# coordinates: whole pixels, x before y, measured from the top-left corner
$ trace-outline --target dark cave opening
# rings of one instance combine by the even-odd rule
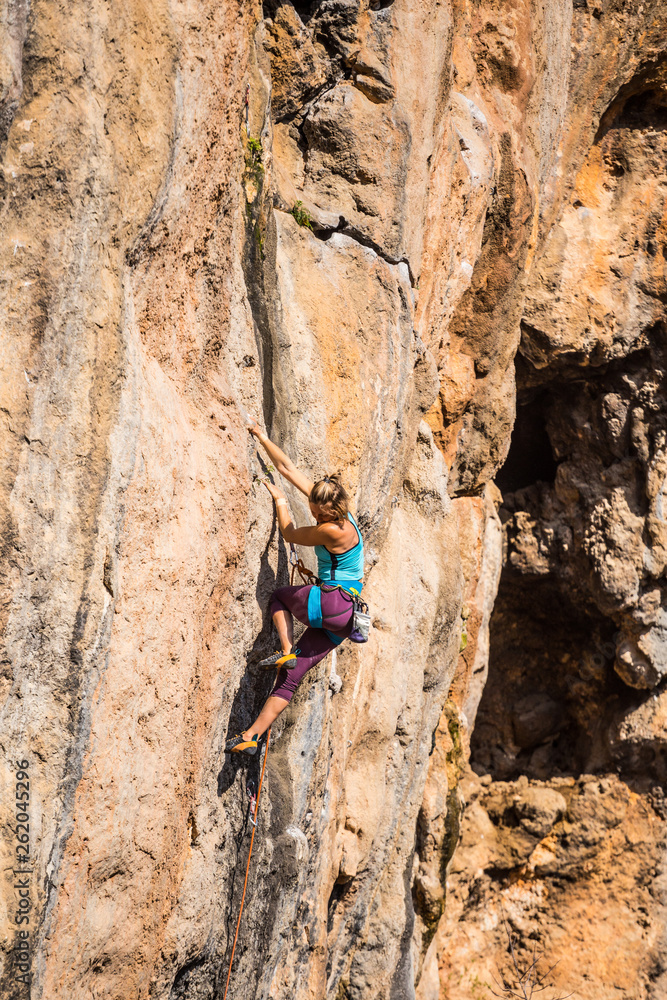
[[[279,7],[286,5],[293,7],[303,24],[307,24],[316,11],[319,4],[319,0],[264,0],[263,7],[263,16],[266,18],[274,18],[275,14]]]
[[[536,370],[519,355],[516,366],[518,402],[516,423],[507,459],[496,480],[505,500],[500,510],[506,542],[505,563],[490,625],[489,672],[471,741],[471,761],[475,771],[498,780],[514,780],[523,775],[544,781],[552,777],[615,772],[637,791],[651,792],[667,778],[667,740],[656,738],[649,722],[632,721],[651,718],[650,702],[667,680],[656,689],[634,688],[623,682],[614,668],[620,616],[613,613],[616,592],[602,589],[585,542],[592,511],[608,497],[614,484],[622,483],[634,516],[645,516],[640,441],[631,431],[635,409],[643,420],[646,394],[662,399],[665,333],[661,323],[646,330],[646,340],[625,357],[583,369],[570,358],[562,358],[557,371]],[[614,524],[602,538],[612,553]],[[654,427],[665,426],[658,406],[652,418]],[[554,488],[557,469],[562,461],[564,474],[558,490]],[[566,492],[571,481],[580,484],[580,493]]]
[[[297,0],[292,0],[292,5],[303,23],[306,24],[314,14],[318,5],[316,0]]]
[[[598,745],[599,705],[622,686],[612,669],[614,649],[612,624],[601,619],[594,624],[587,612],[564,596],[555,581],[549,578],[524,577],[505,569],[491,621],[489,672],[471,741],[471,764],[478,774],[490,773],[494,780],[513,780],[523,774],[545,780],[557,775],[574,775],[602,766]]]
[[[539,481],[549,483],[554,481],[558,464],[554,456],[546,427],[546,412],[547,394],[543,392],[528,401],[517,404],[517,413],[509,450],[506,460],[495,480],[502,494],[511,493],[529,486]]]
[[[667,127],[667,102],[663,90],[651,88],[629,97],[623,106],[622,110],[613,123],[615,127],[634,129],[650,129],[654,131],[664,131]]]
[[[490,625],[489,671],[471,739],[471,766],[478,775],[489,774],[495,781],[512,781],[523,775],[544,781],[556,777],[615,772],[637,791],[648,792],[667,778],[667,748],[650,741],[625,742],[615,738],[627,714],[642,705],[654,693],[629,689],[613,670],[617,626],[590,606],[565,593],[560,582],[548,574],[543,577],[524,576],[505,567]]]

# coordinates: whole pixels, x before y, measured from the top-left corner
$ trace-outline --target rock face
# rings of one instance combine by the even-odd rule
[[[516,367],[517,417],[511,449],[500,475],[505,564],[491,626],[491,662],[472,740],[472,766],[487,785],[470,776],[460,786],[467,803],[460,847],[449,870],[448,904],[427,957],[418,996],[470,997],[507,964],[507,929],[523,968],[530,964],[533,946],[543,953],[542,970],[559,962],[552,992],[597,998],[622,994],[650,998],[664,994],[664,698],[661,685],[667,666],[664,612],[665,354],[665,258],[661,232],[664,225],[664,55],[654,49],[644,59],[636,48],[617,64],[618,53],[633,37],[633,27],[613,5],[582,6],[574,10],[568,117],[574,129],[562,140],[560,166],[553,179],[566,197],[558,213],[541,212],[543,236],[527,282]],[[584,142],[573,115],[592,78],[590,41],[597,39],[597,87],[590,95],[589,138]],[[664,48],[664,19],[652,15],[645,39]],[[547,796],[565,799],[547,810]]]
[[[481,784],[475,775],[468,775],[461,784],[467,803],[463,834],[449,872],[446,918],[442,920],[429,955],[433,967],[422,978],[440,983],[441,995],[454,998],[491,995],[501,978],[510,983],[537,958],[537,974],[545,977],[545,996],[562,996],[571,990],[580,998],[609,998],[617,996],[660,996],[656,981],[662,970],[661,909],[664,905],[664,822],[644,800],[615,777],[564,777],[545,782],[529,782],[525,776],[518,781]],[[507,952],[508,929],[515,946],[516,968]]]
[[[29,995],[18,974],[19,889],[15,886],[17,761],[29,761],[29,938],[32,998],[222,998],[250,840],[246,782],[258,780],[260,762],[223,758],[224,736],[248,722],[270,691],[271,681],[255,664],[274,645],[266,610],[271,590],[288,579],[287,558],[266,493],[253,482],[262,466],[244,427],[246,410],[313,476],[341,469],[365,536],[372,638],[313,669],[273,731],[230,997],[391,1000],[467,996],[503,950],[502,903],[521,950],[536,935],[548,951],[576,957],[564,972],[586,978],[580,996],[611,997],[639,982],[637,997],[660,996],[660,867],[667,621],[664,616],[665,344],[664,208],[667,17],[657,0],[632,9],[613,0],[514,4],[367,0],[197,4],[92,1],[81,13],[35,0],[4,3],[0,72],[3,333],[0,602],[3,784],[0,990],[10,1000]],[[612,908],[615,922],[595,941],[586,932],[585,907]],[[626,896],[614,895],[602,874],[608,862],[621,874]],[[307,524],[307,504],[289,491],[294,518]],[[614,935],[628,900],[633,915],[625,936]],[[477,778],[465,766],[478,705],[472,757]],[[615,941],[613,969],[599,957]]]

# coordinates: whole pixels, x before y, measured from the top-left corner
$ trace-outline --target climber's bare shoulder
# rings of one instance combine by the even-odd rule
[[[325,523],[314,526],[298,528],[290,526],[282,532],[286,541],[305,546],[315,546],[320,545],[333,549],[340,540],[340,530],[335,523]]]

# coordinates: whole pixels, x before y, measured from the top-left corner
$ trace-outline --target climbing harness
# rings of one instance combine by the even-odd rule
[[[313,592],[317,589],[319,595],[322,590],[326,591],[338,589],[353,603],[353,613],[352,630],[348,638],[354,643],[364,643],[368,641],[370,626],[370,618],[368,605],[362,600],[357,590],[353,589],[349,591],[339,585],[323,583],[320,588],[314,588],[309,594],[308,607],[309,622],[316,627],[323,627],[321,621],[321,597],[313,598]],[[320,624],[318,625],[311,621],[311,597],[314,614],[319,609]],[[326,630],[328,636],[338,644],[343,640]]]
[[[289,561],[291,565],[290,585],[294,586],[294,581],[297,571],[303,584],[313,586],[308,596],[308,622],[313,627],[323,629],[321,601],[322,588],[329,590],[338,589],[353,602],[353,628],[349,637],[352,642],[359,643],[364,643],[368,641],[371,622],[368,605],[361,598],[358,591],[354,588],[347,590],[342,586],[334,582],[322,581],[304,566],[303,562],[297,555],[294,543],[290,543],[290,550]],[[344,640],[328,630],[324,629],[329,638],[337,645],[341,644]]]
[[[250,806],[254,817],[251,821],[253,828],[251,836],[248,858],[241,901],[229,966],[223,999],[226,1000],[232,969],[233,962],[244,905],[254,840],[257,824],[257,818],[260,798],[268,754],[271,731],[270,726],[267,733],[264,757],[256,798],[251,795],[250,788],[254,788],[254,782],[249,782],[246,790],[251,800]]]

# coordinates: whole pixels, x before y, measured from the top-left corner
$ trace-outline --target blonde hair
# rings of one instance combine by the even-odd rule
[[[329,507],[337,520],[347,519],[349,511],[349,497],[340,480],[340,473],[325,476],[313,485],[309,498],[310,502],[319,506]]]

